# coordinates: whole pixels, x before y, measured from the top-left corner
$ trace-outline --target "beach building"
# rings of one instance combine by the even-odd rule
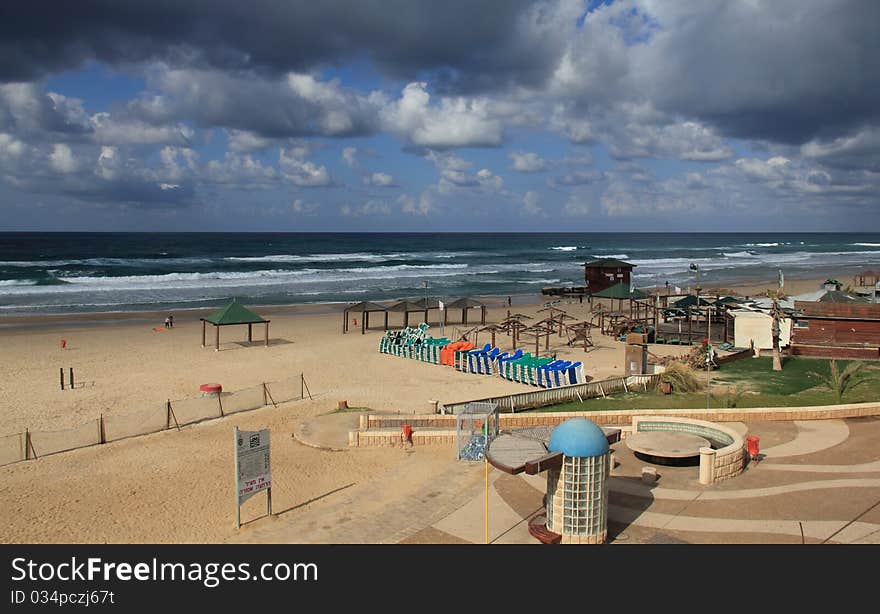
[[[799,355],[850,358],[880,358],[880,305],[863,302],[821,302],[795,301],[796,316],[792,326],[792,354]]]
[[[605,258],[584,263],[585,275],[585,285],[587,286],[589,293],[593,294],[621,283],[628,287],[630,286],[632,270],[636,265],[612,258]]]
[[[772,336],[772,318],[767,312],[744,309],[736,309],[728,312],[733,319],[734,341],[734,346],[738,348],[750,348],[753,341],[755,349],[768,350],[773,349]],[[780,347],[787,347],[791,342],[792,319],[788,318],[780,318]]]

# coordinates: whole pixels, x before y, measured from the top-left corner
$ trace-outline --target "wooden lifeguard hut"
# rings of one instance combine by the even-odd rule
[[[616,259],[608,258],[604,258],[584,263],[585,274],[584,279],[589,293],[594,295],[598,292],[621,283],[629,288],[632,270],[636,265]]]

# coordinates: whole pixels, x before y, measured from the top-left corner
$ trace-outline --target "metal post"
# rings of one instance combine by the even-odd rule
[[[236,524],[235,522],[236,529],[240,529],[240,501],[238,484],[239,478],[239,473],[238,444],[239,430],[236,425],[234,428],[234,445],[233,449],[234,453],[234,491],[236,515]]]
[[[489,545],[489,477],[488,479],[489,471],[489,464],[487,458],[485,460],[485,543]]]

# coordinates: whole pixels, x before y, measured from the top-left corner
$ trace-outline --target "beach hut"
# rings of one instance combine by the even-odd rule
[[[223,308],[201,319],[202,323],[202,347],[206,347],[206,324],[211,323],[215,328],[215,351],[219,351],[220,337],[220,326],[247,325],[247,341],[252,342],[252,325],[258,323],[265,323],[265,346],[269,346],[269,322],[239,303],[235,298]]]
[[[584,263],[585,275],[585,284],[591,294],[595,296],[599,292],[618,284],[622,283],[629,287],[632,270],[636,265],[612,258],[604,258]]]
[[[384,329],[388,331],[388,311],[386,307],[380,304],[367,301],[363,301],[346,307],[343,312],[343,334],[347,333],[349,328],[349,315],[352,313],[356,314],[361,313],[361,331],[364,335],[369,326],[369,314],[375,312],[384,312]]]
[[[461,321],[462,324],[467,324],[467,314],[469,309],[476,308],[481,308],[481,325],[485,325],[486,321],[486,304],[478,300],[468,297],[463,297],[445,305],[445,309],[461,309],[462,316]]]

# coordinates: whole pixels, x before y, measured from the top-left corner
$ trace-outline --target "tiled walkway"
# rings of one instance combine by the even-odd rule
[[[682,542],[725,543],[797,543],[803,542],[880,543],[880,447],[867,445],[880,440],[880,420],[862,419],[802,423],[758,423],[739,426],[773,445],[761,450],[767,456],[759,463],[750,465],[741,476],[711,487],[699,485],[697,467],[659,467],[660,481],[652,488],[639,480],[642,465],[623,445],[616,445],[618,464],[610,481],[609,536],[610,543],[659,543]],[[382,484],[406,478],[405,466],[334,495],[327,504],[277,517],[240,534],[238,541],[336,543],[484,543],[486,539],[484,464],[451,461],[427,484],[414,484],[389,501]],[[489,473],[489,541],[493,543],[538,543],[527,532],[527,519],[541,510],[545,476],[512,476],[493,469]]]

